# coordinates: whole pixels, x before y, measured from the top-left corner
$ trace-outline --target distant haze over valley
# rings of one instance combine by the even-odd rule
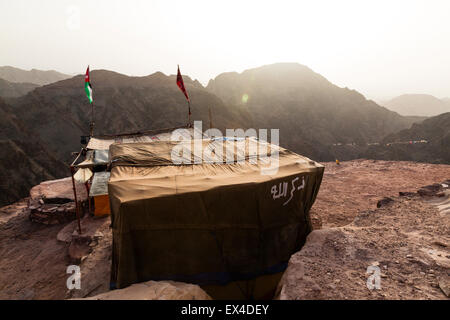
[[[0,78],[14,83],[30,83],[38,85],[45,85],[72,77],[72,76],[58,72],[54,70],[50,70],[46,71],[34,69],[28,70],[24,70],[17,68],[9,66],[2,66],[0,69]]]
[[[380,104],[389,109],[398,113],[402,115],[415,116],[435,116],[443,113],[450,112],[450,99],[446,98],[442,99],[439,99],[431,95],[423,94],[405,94]]]

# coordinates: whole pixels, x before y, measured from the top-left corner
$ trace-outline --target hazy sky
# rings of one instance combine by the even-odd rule
[[[0,0],[0,65],[10,65],[25,69],[52,69],[71,74],[83,73],[89,63],[92,69],[104,68],[131,75],[146,75],[159,70],[167,74],[176,73],[176,65],[180,64],[182,72],[205,83],[222,72],[237,71],[277,62],[298,62],[308,66],[339,86],[356,89],[370,98],[384,99],[405,93],[428,93],[439,97],[450,96],[450,1],[379,1],[233,1],[196,0],[172,1],[109,1],[16,0],[12,1]]]

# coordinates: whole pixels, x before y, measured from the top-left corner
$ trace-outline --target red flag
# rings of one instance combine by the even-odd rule
[[[89,75],[89,65],[86,71],[85,78],[85,82],[90,82]]]
[[[183,79],[180,72],[179,65],[178,68],[177,78],[176,82],[177,84],[180,89],[184,94],[188,102],[190,102],[190,100],[184,85]]]

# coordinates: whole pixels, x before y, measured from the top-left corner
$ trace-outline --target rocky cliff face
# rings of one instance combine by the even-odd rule
[[[420,123],[415,123],[408,129],[389,135],[382,140],[385,143],[395,142],[388,147],[379,147],[368,150],[367,156],[380,159],[405,160],[425,162],[436,163],[450,163],[450,112],[429,118]],[[416,143],[422,139],[426,140],[426,143]]]
[[[31,83],[15,83],[7,81],[3,79],[0,79],[0,97],[5,98],[13,98],[25,95],[26,94],[39,86],[35,84]]]
[[[31,187],[41,181],[51,179],[63,175],[67,175],[68,170],[61,161],[57,160],[53,154],[48,149],[46,145],[33,131],[29,130],[29,126],[18,116],[15,115],[13,108],[6,104],[0,98],[0,204],[3,205],[17,200],[27,195]]]

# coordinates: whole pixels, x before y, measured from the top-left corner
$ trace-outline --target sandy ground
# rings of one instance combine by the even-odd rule
[[[319,253],[303,250],[293,256],[292,261],[303,260],[298,254],[308,253],[313,256],[310,265],[301,267],[308,271],[309,281],[301,281],[301,275],[294,282],[293,291],[285,290],[281,293],[290,299],[311,298],[352,298],[365,299],[380,298],[409,299],[443,298],[436,281],[429,275],[430,269],[441,278],[449,270],[422,256],[422,249],[447,251],[448,247],[433,244],[433,240],[448,244],[448,221],[439,220],[437,208],[418,198],[396,200],[391,206],[395,211],[382,208],[373,215],[366,213],[376,209],[376,202],[385,196],[396,197],[400,191],[416,192],[419,187],[450,179],[450,166],[402,162],[363,160],[343,162],[338,166],[334,163],[325,163],[326,169],[320,192],[311,212],[312,217],[324,228],[325,235],[317,237],[324,243],[315,249]],[[66,284],[66,267],[72,263],[69,257],[69,244],[57,240],[57,235],[66,225],[45,226],[31,223],[24,200],[0,210],[0,299],[63,299],[73,297],[91,296],[106,291],[109,278],[111,237],[107,219],[97,227],[102,236],[90,245],[91,254],[81,261],[83,290],[67,292]],[[387,288],[392,285],[392,292],[400,290],[398,294],[383,292],[369,292],[364,286],[366,265],[377,261],[383,269],[387,265],[386,275],[392,282],[384,282]],[[325,295],[320,286],[328,286],[330,282],[312,283],[317,279],[327,278],[331,281],[338,280],[331,289],[336,295]],[[362,247],[339,257],[339,249],[329,249],[347,246]],[[310,295],[301,295],[296,288],[302,288],[303,284],[312,290]],[[337,272],[351,279],[356,279],[357,285],[345,278],[335,278]],[[336,260],[330,259],[320,254],[323,250]],[[392,235],[393,242],[381,238]],[[375,249],[384,250],[382,254],[374,254]],[[420,294],[412,290],[415,285],[420,289]],[[441,253],[441,257],[447,258],[448,253]],[[395,260],[390,254],[399,253]],[[411,257],[421,262],[410,262]],[[290,273],[297,277],[298,270]],[[312,247],[319,242],[311,241]],[[356,216],[359,222],[352,223]],[[332,227],[348,228],[336,230]],[[418,281],[419,276],[427,280]],[[354,229],[354,236],[350,233]]]

